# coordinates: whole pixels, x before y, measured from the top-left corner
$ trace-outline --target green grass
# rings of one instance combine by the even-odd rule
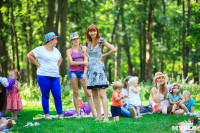
[[[23,116],[18,117],[17,124],[12,128],[12,132],[27,133],[35,133],[33,132],[40,133],[56,133],[65,132],[69,133],[80,132],[114,132],[132,132],[130,133],[137,132],[148,133],[155,132],[153,133],[161,132],[159,133],[180,132],[172,130],[172,126],[178,126],[177,123],[186,120],[195,118],[191,116],[175,115],[173,115],[169,116],[160,114],[150,114],[146,115],[141,119],[139,119],[135,120],[130,118],[120,117],[120,121],[119,122],[115,122],[114,123],[113,118],[109,118],[110,122],[106,123],[100,122],[96,122],[95,123],[94,118],[83,118],[79,119],[71,118],[66,118],[63,120],[54,119],[52,120],[46,120],[42,119],[38,120],[33,120],[33,116],[34,117],[38,114],[43,114],[42,108],[41,104],[35,104],[31,103],[24,105],[24,110],[18,112]],[[24,127],[27,123],[28,122],[39,122],[40,124],[39,126],[33,127]],[[55,107],[52,105],[50,105],[50,114],[52,115],[56,115]],[[195,112],[198,112],[200,109],[200,102],[197,102],[195,108]],[[11,115],[9,111],[8,111],[6,115],[6,117],[11,117]],[[64,106],[63,109],[69,108],[73,108],[72,104],[70,107],[68,106],[69,107]]]

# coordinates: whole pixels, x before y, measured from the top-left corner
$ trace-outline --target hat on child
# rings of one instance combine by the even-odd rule
[[[48,35],[47,33],[45,37],[46,43],[55,38],[58,38],[60,36],[55,36],[57,35],[53,32],[49,32]]]
[[[71,33],[70,36],[70,41],[76,38],[80,38],[78,34],[75,32],[73,33]]]
[[[128,81],[128,84],[132,82],[133,81],[138,81],[138,77],[137,76],[133,76],[135,77],[131,77]]]
[[[179,93],[180,91],[180,85],[176,83],[173,83],[170,87],[169,92],[172,93],[173,91],[174,86],[178,86]]]

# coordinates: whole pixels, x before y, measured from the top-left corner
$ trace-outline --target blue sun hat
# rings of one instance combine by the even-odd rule
[[[70,36],[70,41],[76,38],[80,38],[78,34],[75,32],[73,33],[71,33]]]
[[[45,37],[46,43],[55,38],[58,38],[60,36],[55,36],[57,35],[53,32],[49,32],[48,35],[47,33]]]

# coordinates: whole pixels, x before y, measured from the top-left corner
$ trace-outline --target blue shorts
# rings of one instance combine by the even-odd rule
[[[111,104],[111,109],[112,117],[121,116],[121,107],[117,106],[112,106]]]
[[[80,72],[78,71],[69,71],[69,78],[74,78],[83,79],[83,73],[85,72],[81,71]],[[87,77],[88,79],[88,74]]]

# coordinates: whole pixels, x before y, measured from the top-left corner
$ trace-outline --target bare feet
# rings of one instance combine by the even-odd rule
[[[130,108],[129,111],[131,114],[133,119],[137,119],[135,112],[133,108]]]
[[[11,119],[9,119],[6,124],[2,124],[1,127],[2,130],[6,129],[10,129],[11,128],[13,124]]]

